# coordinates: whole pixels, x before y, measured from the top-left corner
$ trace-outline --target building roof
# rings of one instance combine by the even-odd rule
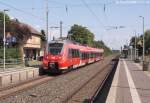
[[[27,24],[23,24],[27,26],[32,34],[39,35],[41,36],[42,34],[34,28],[31,26]]]
[[[33,27],[31,25],[21,22],[16,19],[13,19],[12,22],[14,22],[18,21],[19,25],[22,26],[27,26],[31,33],[37,35],[41,36],[42,34]]]

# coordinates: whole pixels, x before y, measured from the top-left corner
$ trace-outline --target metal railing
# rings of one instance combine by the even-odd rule
[[[6,65],[16,65],[24,63],[23,62],[21,58],[14,59],[12,58],[10,59],[6,59],[5,62]],[[4,60],[2,59],[0,59],[0,65],[3,65],[4,64]]]

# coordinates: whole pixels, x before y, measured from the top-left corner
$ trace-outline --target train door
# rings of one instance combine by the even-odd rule
[[[76,50],[74,49],[72,49],[72,62],[74,68],[76,64]]]
[[[68,49],[68,63],[67,61],[68,67],[73,66],[73,61],[72,57],[73,59],[72,54],[72,49]]]

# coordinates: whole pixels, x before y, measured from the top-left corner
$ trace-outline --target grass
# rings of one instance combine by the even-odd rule
[[[42,61],[32,60],[33,61],[28,61],[29,66],[38,66],[42,64]]]
[[[8,64],[10,65],[6,65],[6,70],[9,70],[13,68],[17,69],[21,69],[25,67],[25,65],[23,64],[16,64],[18,65],[14,64],[15,65],[11,64]],[[33,61],[28,61],[29,67],[39,67],[40,64],[41,66],[42,62],[43,61],[31,60]],[[3,69],[3,65],[0,65],[0,71],[4,70]]]

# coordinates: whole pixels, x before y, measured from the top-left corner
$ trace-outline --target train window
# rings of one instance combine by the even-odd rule
[[[85,59],[87,59],[87,53],[85,53]]]
[[[79,57],[77,48],[76,51],[76,57]]]
[[[71,49],[72,58],[74,58],[74,51],[75,50]]]
[[[78,49],[71,49],[71,52],[70,50],[72,57],[73,58],[80,57],[80,54]]]
[[[77,48],[76,53],[76,57],[79,57],[80,56],[79,51]]]
[[[83,52],[81,52],[81,59],[84,60],[85,58],[85,53]]]
[[[90,58],[92,58],[92,54],[93,54],[91,51]]]
[[[77,56],[77,50],[75,48],[75,59]]]
[[[72,54],[72,58],[74,58],[75,55],[74,50],[75,49],[71,49]]]
[[[57,55],[61,53],[63,47],[63,43],[50,43],[49,46],[49,53],[53,55]]]
[[[92,51],[90,54],[90,58],[92,58]]]
[[[84,54],[85,53],[81,52],[81,59],[84,60]]]
[[[89,57],[89,53],[87,53],[87,60]]]
[[[79,55],[80,59],[82,59],[82,55],[81,51],[79,51]]]
[[[83,54],[84,53],[80,52],[80,57],[82,61],[83,59]]]
[[[76,50],[75,49],[71,49],[72,51],[72,58],[75,58],[76,56]]]
[[[83,53],[83,61],[85,58],[85,53]]]
[[[72,50],[70,48],[68,51],[68,58],[72,58]]]

